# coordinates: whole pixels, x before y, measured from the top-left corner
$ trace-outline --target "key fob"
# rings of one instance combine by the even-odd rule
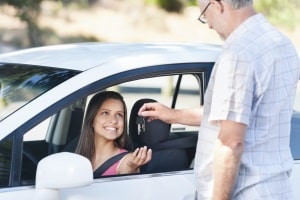
[[[136,119],[136,123],[138,126],[138,135],[142,134],[140,133],[145,133],[145,119],[142,117],[138,116]]]

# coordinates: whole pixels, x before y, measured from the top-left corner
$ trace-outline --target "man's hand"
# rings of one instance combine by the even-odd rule
[[[154,103],[145,103],[140,109],[138,113],[138,115],[144,117],[145,119],[146,117],[148,122],[153,121],[151,120],[159,119],[167,123],[171,124],[172,122],[173,113],[175,112],[174,110],[160,103],[156,102]]]

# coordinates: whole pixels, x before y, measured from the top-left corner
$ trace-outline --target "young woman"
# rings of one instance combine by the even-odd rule
[[[101,176],[113,175],[139,172],[139,167],[149,162],[152,156],[152,151],[146,147],[138,148],[133,152],[128,153],[129,141],[127,130],[127,112],[126,105],[122,97],[119,93],[111,91],[97,93],[90,101],[87,110],[78,145],[75,152],[86,157],[91,161],[94,172],[94,178]],[[128,152],[124,157],[117,161],[102,173],[99,176],[99,173],[95,174],[98,168],[109,159],[123,152]]]

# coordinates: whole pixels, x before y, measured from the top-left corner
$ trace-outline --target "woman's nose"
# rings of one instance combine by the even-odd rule
[[[116,123],[118,121],[116,116],[112,115],[109,120],[111,123]]]

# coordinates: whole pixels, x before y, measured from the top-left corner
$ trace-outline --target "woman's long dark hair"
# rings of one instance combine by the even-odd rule
[[[124,127],[123,132],[119,138],[118,138],[114,141],[115,145],[116,146],[120,148],[125,148],[125,149],[129,147],[129,141],[127,131],[127,110],[125,102],[123,98],[119,93],[112,91],[105,91],[103,92],[97,93],[97,94],[93,96],[89,103],[84,120],[84,121],[81,133],[77,147],[75,152],[86,157],[90,160],[91,160],[95,152],[94,133],[93,127],[93,123],[95,116],[96,116],[99,109],[102,105],[105,100],[109,99],[115,99],[121,101],[123,105],[124,111]]]

